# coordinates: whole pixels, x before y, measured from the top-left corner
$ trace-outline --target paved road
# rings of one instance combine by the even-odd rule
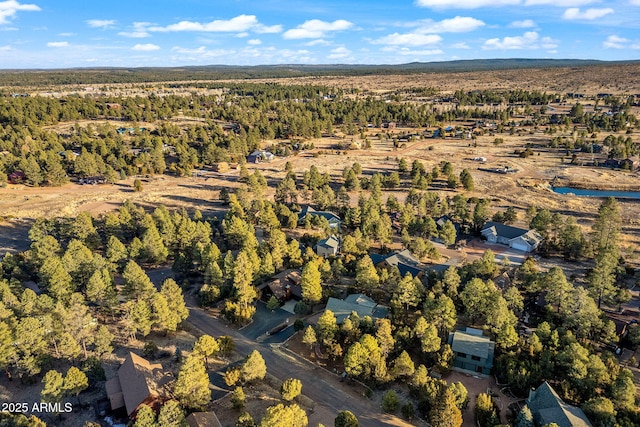
[[[347,384],[339,382],[338,377],[296,355],[277,346],[266,343],[257,343],[245,337],[234,328],[229,326],[223,321],[212,317],[200,308],[190,307],[189,322],[207,334],[217,337],[223,335],[231,336],[234,341],[236,351],[242,355],[247,355],[256,348],[262,355],[268,368],[268,372],[282,381],[293,376],[303,382],[303,394],[313,400],[316,404],[313,411],[308,414],[310,427],[322,423],[327,426],[333,425],[334,418],[340,410],[350,410],[359,418],[360,424],[368,427],[399,426],[412,426],[397,417],[382,413],[376,403],[362,397]]]

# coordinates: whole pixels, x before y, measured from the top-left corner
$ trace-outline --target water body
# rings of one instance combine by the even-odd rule
[[[577,196],[588,197],[612,197],[624,199],[640,199],[640,191],[621,191],[599,190],[581,189],[569,187],[553,187],[552,189],[555,193],[562,194],[573,194]]]

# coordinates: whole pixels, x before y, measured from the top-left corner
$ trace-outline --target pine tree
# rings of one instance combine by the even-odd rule
[[[268,408],[265,415],[261,421],[260,427],[306,427],[308,424],[308,419],[304,410],[295,404],[287,406],[281,404],[276,405]]]
[[[158,427],[186,427],[185,415],[179,403],[175,400],[168,400],[161,408],[158,417]]]
[[[302,294],[303,299],[311,304],[317,304],[322,298],[321,274],[318,268],[317,262],[313,261],[307,263],[302,270],[301,278]]]
[[[65,395],[74,396],[77,398],[80,393],[88,387],[88,379],[85,373],[73,365],[72,367],[70,367],[65,376],[62,389],[63,389]]]
[[[153,264],[161,264],[166,261],[168,254],[168,250],[163,241],[154,223],[152,222],[142,236],[142,253],[147,261]]]
[[[289,402],[293,400],[301,394],[302,388],[302,382],[298,379],[293,378],[289,378],[282,383],[281,392],[282,399]]]
[[[461,427],[463,420],[461,411],[457,406],[455,397],[451,391],[447,388],[443,388],[429,413],[429,421],[432,427]]]
[[[255,380],[261,380],[265,377],[267,370],[265,362],[263,358],[257,350],[253,350],[249,355],[245,361],[242,366],[242,378],[244,382],[251,382]]]
[[[357,263],[356,268],[356,284],[359,288],[367,291],[371,291],[379,286],[380,280],[374,265],[371,259],[368,255],[364,255]]]
[[[337,416],[334,421],[334,427],[359,427],[360,425],[358,420],[356,416],[351,412],[347,410],[339,412]]]
[[[63,394],[63,375],[55,370],[49,370],[45,375],[43,379],[44,386],[41,392],[41,397],[44,402],[48,402],[52,403],[61,401]]]
[[[165,280],[160,289],[160,294],[166,299],[169,312],[169,315],[164,324],[167,331],[170,332],[175,332],[178,325],[188,317],[189,311],[185,303],[182,290],[177,283],[172,279],[170,278]]]
[[[123,281],[123,294],[130,299],[134,300],[143,299],[149,303],[151,302],[156,290],[152,282],[144,271],[135,261],[131,260],[126,265],[122,275]]]
[[[204,362],[201,356],[197,355],[191,355],[185,361],[179,372],[174,389],[174,394],[180,403],[185,407],[197,410],[203,408],[211,399],[211,393],[209,389],[209,379]]]
[[[194,345],[193,350],[194,353],[202,355],[205,359],[205,365],[208,366],[208,358],[213,356],[220,351],[220,346],[216,339],[208,335],[202,335],[196,342]]]
[[[157,427],[158,425],[156,422],[156,414],[154,410],[149,406],[143,403],[138,410],[136,414],[136,420],[132,427]]]
[[[311,349],[313,347],[317,341],[316,335],[315,331],[312,326],[308,326],[305,330],[302,340],[303,343],[309,345]]]

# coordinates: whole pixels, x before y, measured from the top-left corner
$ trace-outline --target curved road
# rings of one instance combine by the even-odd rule
[[[316,426],[321,423],[328,427],[333,425],[334,418],[340,410],[349,410],[357,416],[361,424],[368,427],[399,426],[412,426],[396,416],[380,412],[380,408],[372,401],[360,395],[349,386],[339,381],[338,377],[332,374],[291,352],[282,349],[275,345],[257,343],[249,340],[233,328],[199,308],[189,306],[190,314],[187,321],[205,333],[215,337],[226,335],[233,337],[235,349],[240,355],[247,355],[256,348],[261,353],[266,363],[268,372],[282,381],[288,378],[294,377],[300,379],[303,384],[303,394],[315,402],[315,406],[312,412],[308,414],[309,426]]]

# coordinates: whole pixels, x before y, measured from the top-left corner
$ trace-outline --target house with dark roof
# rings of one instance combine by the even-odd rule
[[[272,277],[270,281],[264,283],[258,286],[258,288],[262,293],[262,298],[267,302],[273,295],[282,303],[283,303],[292,299],[300,301],[302,298],[301,275],[299,270],[288,269]]]
[[[330,228],[335,228],[339,229],[341,222],[341,218],[337,215],[332,212],[326,211],[317,211],[310,206],[306,206],[298,215],[298,224],[303,225],[307,217],[322,217],[327,219]]]
[[[560,427],[594,427],[580,408],[567,404],[562,400],[551,386],[545,381],[538,389],[530,391],[526,404],[529,408],[534,418],[536,425],[541,426],[551,423],[555,423]]]
[[[272,161],[275,157],[272,153],[267,151],[261,150],[256,150],[247,156],[247,162],[252,163],[259,163],[265,161]]]
[[[484,336],[482,330],[468,327],[463,331],[456,331],[450,334],[448,341],[454,353],[453,369],[463,372],[470,372],[475,374],[490,375],[493,364],[493,360],[495,348],[495,343],[488,338]]]
[[[496,222],[487,222],[483,227],[480,232],[486,239],[490,243],[497,243],[506,245],[514,249],[526,252],[530,252],[536,249],[543,240],[542,236],[535,230],[529,230],[515,227]]]
[[[375,320],[376,319],[385,318],[388,313],[388,308],[378,304],[373,300],[364,294],[350,294],[343,300],[331,297],[327,301],[326,309],[332,311],[336,318],[338,324],[342,324],[346,318],[350,316],[353,311],[361,318],[368,316]]]
[[[127,414],[130,418],[134,416],[141,404],[145,404],[157,410],[171,396],[166,386],[175,379],[171,374],[164,371],[161,364],[153,364],[134,353],[130,352],[118,370],[117,376],[107,381],[105,385],[107,394],[112,410],[125,409]]]
[[[385,268],[397,267],[402,277],[409,273],[414,277],[419,277],[423,275],[425,271],[420,262],[408,249],[398,252],[394,252],[386,255],[374,254],[373,253],[369,255],[373,263],[376,267]]]
[[[324,257],[335,256],[338,254],[340,245],[340,239],[334,235],[332,235],[327,238],[319,241],[314,248],[317,255]]]

